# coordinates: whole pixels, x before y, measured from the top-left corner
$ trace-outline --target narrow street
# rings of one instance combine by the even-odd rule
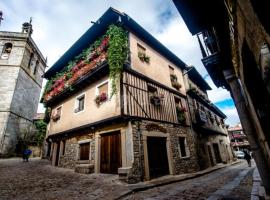
[[[158,200],[162,199],[166,200],[175,199],[183,200],[196,199],[205,200],[203,199],[214,200],[218,199],[220,200],[224,199],[237,200],[245,200],[250,199],[250,195],[252,188],[252,174],[254,170],[254,162],[252,163],[253,167],[249,168],[246,162],[241,162],[241,163],[225,168],[216,171],[197,178],[184,181],[163,186],[158,187],[131,195],[123,199],[131,199],[138,200],[143,199],[154,200],[154,199]]]
[[[94,174],[87,175],[75,173],[73,170],[54,167],[50,166],[47,160],[32,159],[27,163],[23,162],[19,159],[4,159],[0,161],[0,199],[3,200],[16,199],[14,200],[39,199],[63,200],[66,199],[117,199],[122,195],[130,191],[129,187],[124,184],[119,183],[116,175]],[[121,199],[124,199],[175,199],[241,199],[245,200],[250,198],[250,194],[252,186],[252,173],[254,169],[254,162],[253,167],[249,168],[245,161],[241,163],[224,168],[197,178],[184,181],[155,188],[132,194]]]

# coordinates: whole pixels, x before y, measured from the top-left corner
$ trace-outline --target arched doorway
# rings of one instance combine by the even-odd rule
[[[266,139],[269,145],[270,143],[270,95],[263,80],[261,76],[261,73],[256,62],[252,52],[251,51],[245,40],[243,43],[242,50],[243,72],[244,78],[244,82],[252,102],[258,118],[260,122],[262,128]]]

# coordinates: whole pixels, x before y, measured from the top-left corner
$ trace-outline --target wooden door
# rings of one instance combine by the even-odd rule
[[[89,160],[90,147],[90,143],[82,143],[84,144],[80,144],[80,160]]]
[[[59,162],[59,158],[60,148],[60,141],[56,143],[56,155],[55,153],[56,158],[55,156],[55,161],[54,166],[58,166]]]
[[[103,134],[101,137],[101,153],[100,172],[103,173],[117,174],[118,172],[118,168],[122,166],[121,160],[121,135],[119,131],[118,131],[116,132],[115,132],[107,134]]]
[[[210,145],[207,145],[208,149],[209,158],[210,160],[211,166],[214,166],[214,162],[211,149]]]
[[[166,139],[165,137],[147,137],[147,144],[148,156],[149,170],[150,174],[150,178],[153,178],[169,174],[168,158],[167,154]]]
[[[213,143],[213,147],[216,160],[217,163],[221,163],[221,160],[219,148],[217,143]]]

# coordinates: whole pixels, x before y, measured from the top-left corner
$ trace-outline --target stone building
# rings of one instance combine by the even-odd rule
[[[45,73],[44,77],[49,80],[43,96],[43,102],[51,112],[51,119],[49,124],[46,138],[47,144],[47,154],[51,159],[53,165],[75,169],[75,171],[87,173],[106,173],[119,174],[120,178],[130,183],[146,180],[165,175],[171,175],[194,172],[199,170],[194,134],[191,129],[190,113],[188,111],[186,91],[183,71],[187,69],[186,64],[177,57],[127,15],[110,7],[103,15],[66,53]]]
[[[207,83],[200,75],[193,66],[188,72],[188,77],[186,86],[187,92],[187,98],[191,116],[192,125],[192,129],[194,133],[197,148],[198,162],[201,170],[215,165],[219,163],[230,163],[233,159],[230,142],[228,135],[227,128],[228,125],[225,124],[225,120],[226,116],[209,100],[207,94],[207,90],[211,90],[211,87]]]
[[[270,150],[269,146],[270,140],[270,80],[270,34],[269,11],[268,1],[264,0],[260,1],[256,0],[230,0],[218,1],[214,0],[200,1],[191,0],[187,1],[181,0],[173,0],[190,31],[193,35],[197,35],[203,57],[202,61],[217,87],[224,87],[230,91],[237,109],[243,129],[249,141],[251,149],[267,193],[270,195]]]
[[[229,137],[231,141],[231,145],[234,151],[241,151],[246,150],[244,149],[250,150],[250,146],[246,135],[244,133],[242,127],[240,123],[239,123],[233,127],[229,127],[228,130]]]
[[[13,154],[16,150],[17,140],[21,133],[32,127],[32,122],[37,110],[42,83],[42,75],[44,72],[46,64],[44,58],[31,37],[32,31],[32,27],[31,23],[23,23],[22,32],[14,32],[0,31],[0,156],[4,156],[9,154]]]

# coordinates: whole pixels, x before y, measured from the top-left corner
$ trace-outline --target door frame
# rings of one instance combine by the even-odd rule
[[[145,176],[145,180],[148,181],[150,180],[150,176],[149,163],[148,154],[147,141],[147,137],[161,137],[166,138],[166,145],[168,162],[169,170],[169,174],[172,175],[174,174],[174,169],[172,159],[171,144],[169,134],[167,133],[153,132],[143,131],[142,133],[142,137],[144,153],[144,166],[145,172],[144,170]]]
[[[121,128],[114,128],[116,129],[112,129],[104,131],[97,132],[95,135],[95,169],[95,173],[100,173],[100,169],[101,155],[101,136],[107,134],[108,134],[119,131],[120,135],[121,149],[121,160],[122,166],[120,167],[126,167],[126,153],[125,136],[125,129]]]

